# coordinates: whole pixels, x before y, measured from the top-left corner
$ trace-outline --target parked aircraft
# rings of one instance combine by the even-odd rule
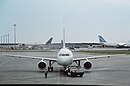
[[[63,31],[63,45],[62,47],[57,54],[57,57],[52,58],[46,57],[38,57],[30,56],[16,55],[4,54],[2,55],[8,57],[12,57],[16,58],[14,57],[25,58],[36,59],[40,59],[40,61],[38,63],[38,67],[41,71],[42,70],[48,69],[48,71],[53,71],[53,64],[56,63],[59,65],[63,66],[65,70],[68,66],[69,67],[74,61],[78,66],[82,66],[80,64],[80,61],[84,60],[83,67],[87,70],[91,69],[92,67],[92,62],[89,60],[92,59],[103,58],[112,56],[114,55],[102,55],[98,56],[100,55],[96,56],[84,57],[74,58],[73,55],[72,51],[70,51],[67,47],[66,49],[65,42],[65,31]],[[47,61],[49,62],[48,67],[47,66]]]
[[[130,44],[126,43],[108,43],[102,36],[98,35],[100,43],[101,43],[101,45],[110,47],[119,48],[130,48]]]
[[[70,42],[69,43],[65,43],[67,49],[68,47],[70,50],[74,50],[80,48],[93,48],[95,46],[100,45],[100,43],[92,42],[83,42],[85,43],[81,42],[72,42],[74,43]],[[61,49],[62,47],[63,40],[61,40],[61,43],[51,43],[46,45],[42,45],[42,44],[38,47],[42,47],[44,50],[44,48],[53,49]]]
[[[48,48],[48,46],[52,43],[53,37],[49,38],[49,40],[44,44],[25,44],[25,47],[31,49],[44,48]]]

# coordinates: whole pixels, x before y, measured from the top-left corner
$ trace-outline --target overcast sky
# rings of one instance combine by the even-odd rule
[[[13,37],[14,33],[13,32],[14,28],[13,24],[16,24],[17,38],[17,42],[31,43],[36,42],[45,43],[50,37],[54,38],[53,42],[59,42],[62,38],[62,29],[65,28],[66,32],[66,42],[99,42],[98,39],[98,35],[102,35],[108,42],[125,42],[129,40],[130,40],[130,0],[0,0],[0,36],[7,35],[5,34],[10,34],[10,41],[13,42]]]

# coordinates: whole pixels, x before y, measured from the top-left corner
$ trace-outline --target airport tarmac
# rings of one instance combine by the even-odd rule
[[[74,51],[79,51],[83,50],[81,51],[86,50],[84,51],[88,50],[90,51],[97,50],[101,50],[99,51],[104,50],[130,50],[130,48],[81,48],[77,49]]]
[[[109,58],[104,58],[89,60],[91,61],[93,65],[92,69],[88,70],[85,70],[85,75],[84,73],[83,77],[71,77],[67,76],[64,74],[62,66],[57,65],[57,63],[54,63],[54,71],[48,73],[48,78],[45,78],[45,75],[43,71],[40,71],[38,67],[37,68],[37,64],[39,60],[34,59],[16,58],[6,57],[0,56],[0,80],[0,84],[56,84],[75,85],[122,85],[130,85],[130,55],[120,55],[122,56],[117,56]],[[58,52],[0,52],[0,55],[3,54],[11,54],[24,55],[39,56],[43,56],[56,57],[57,53]],[[81,52],[74,52],[74,56],[77,57],[82,57],[91,56],[91,55]],[[83,66],[83,62],[85,61],[81,61],[81,66]]]

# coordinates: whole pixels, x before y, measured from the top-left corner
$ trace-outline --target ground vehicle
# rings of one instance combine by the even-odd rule
[[[69,76],[73,77],[78,76],[82,77],[84,73],[84,69],[80,66],[70,66],[66,68],[66,74]]]

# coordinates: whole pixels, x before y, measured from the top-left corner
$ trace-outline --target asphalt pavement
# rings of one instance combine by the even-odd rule
[[[73,85],[122,85],[130,85],[130,55],[123,55],[119,56],[119,55],[114,57],[108,58],[103,58],[90,60],[92,63],[93,64],[92,69],[88,70],[85,70],[84,68],[85,73],[84,73],[83,77],[70,77],[65,74],[62,66],[57,65],[57,63],[54,63],[54,71],[52,72],[48,72],[48,75],[46,79],[44,71],[39,70],[38,66],[37,68],[37,64],[39,61],[40,60],[21,58],[22,59],[17,58],[13,58],[0,56],[0,84],[51,84],[49,85],[54,84]],[[57,52],[0,52],[0,54],[14,54],[21,55],[38,56],[46,56],[54,58],[57,54]],[[74,57],[83,57],[92,56],[87,54],[85,54],[87,53],[74,52]],[[81,66],[83,66],[83,62],[85,61],[81,61]]]

